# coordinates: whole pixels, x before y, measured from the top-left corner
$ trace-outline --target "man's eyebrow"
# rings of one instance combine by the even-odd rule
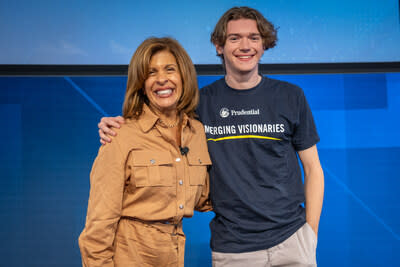
[[[231,33],[227,35],[228,37],[231,36],[240,36],[244,35],[251,36],[261,36],[261,34],[259,33],[253,32],[255,33]]]

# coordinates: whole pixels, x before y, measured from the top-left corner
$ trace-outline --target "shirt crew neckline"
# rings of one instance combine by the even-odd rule
[[[261,81],[255,86],[251,88],[245,89],[236,89],[228,85],[225,79],[225,76],[223,79],[224,87],[231,92],[235,94],[244,95],[256,93],[260,87],[262,87],[265,82],[266,82],[268,78],[260,74],[261,76]]]

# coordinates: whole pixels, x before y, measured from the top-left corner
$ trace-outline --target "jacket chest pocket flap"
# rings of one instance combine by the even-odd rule
[[[194,154],[188,153],[187,157],[189,165],[189,175],[190,185],[203,185],[205,184],[205,180],[207,176],[207,168],[212,164],[209,156],[208,153],[196,154]]]
[[[172,186],[175,179],[175,170],[171,156],[169,152],[151,151],[135,151],[132,157],[130,162],[132,175],[134,183],[136,187],[155,186]]]

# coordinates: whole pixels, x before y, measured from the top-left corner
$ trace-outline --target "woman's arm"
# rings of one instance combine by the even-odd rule
[[[94,163],[92,169],[90,176],[90,183],[91,183],[89,200],[85,227],[79,238],[79,242],[82,258],[83,266],[114,266],[113,259],[114,252],[113,247],[114,239],[121,213],[125,179],[124,175],[124,165],[125,161],[116,139],[114,142],[106,146],[102,146]]]
[[[195,206],[195,210],[202,212],[212,211],[212,206],[211,201],[209,195],[210,190],[209,183],[209,173],[207,170],[207,174],[205,183],[202,188],[202,193],[200,198],[198,202]]]

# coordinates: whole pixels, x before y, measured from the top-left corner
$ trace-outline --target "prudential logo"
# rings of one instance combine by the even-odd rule
[[[224,107],[223,109],[222,107],[219,113],[222,118],[226,118],[229,116],[245,116],[260,115],[260,110],[258,109],[253,109],[255,108],[244,110],[246,109],[237,110],[229,109]]]
[[[224,118],[228,117],[230,113],[229,109],[225,108],[222,108],[220,111],[220,115],[223,119]]]

